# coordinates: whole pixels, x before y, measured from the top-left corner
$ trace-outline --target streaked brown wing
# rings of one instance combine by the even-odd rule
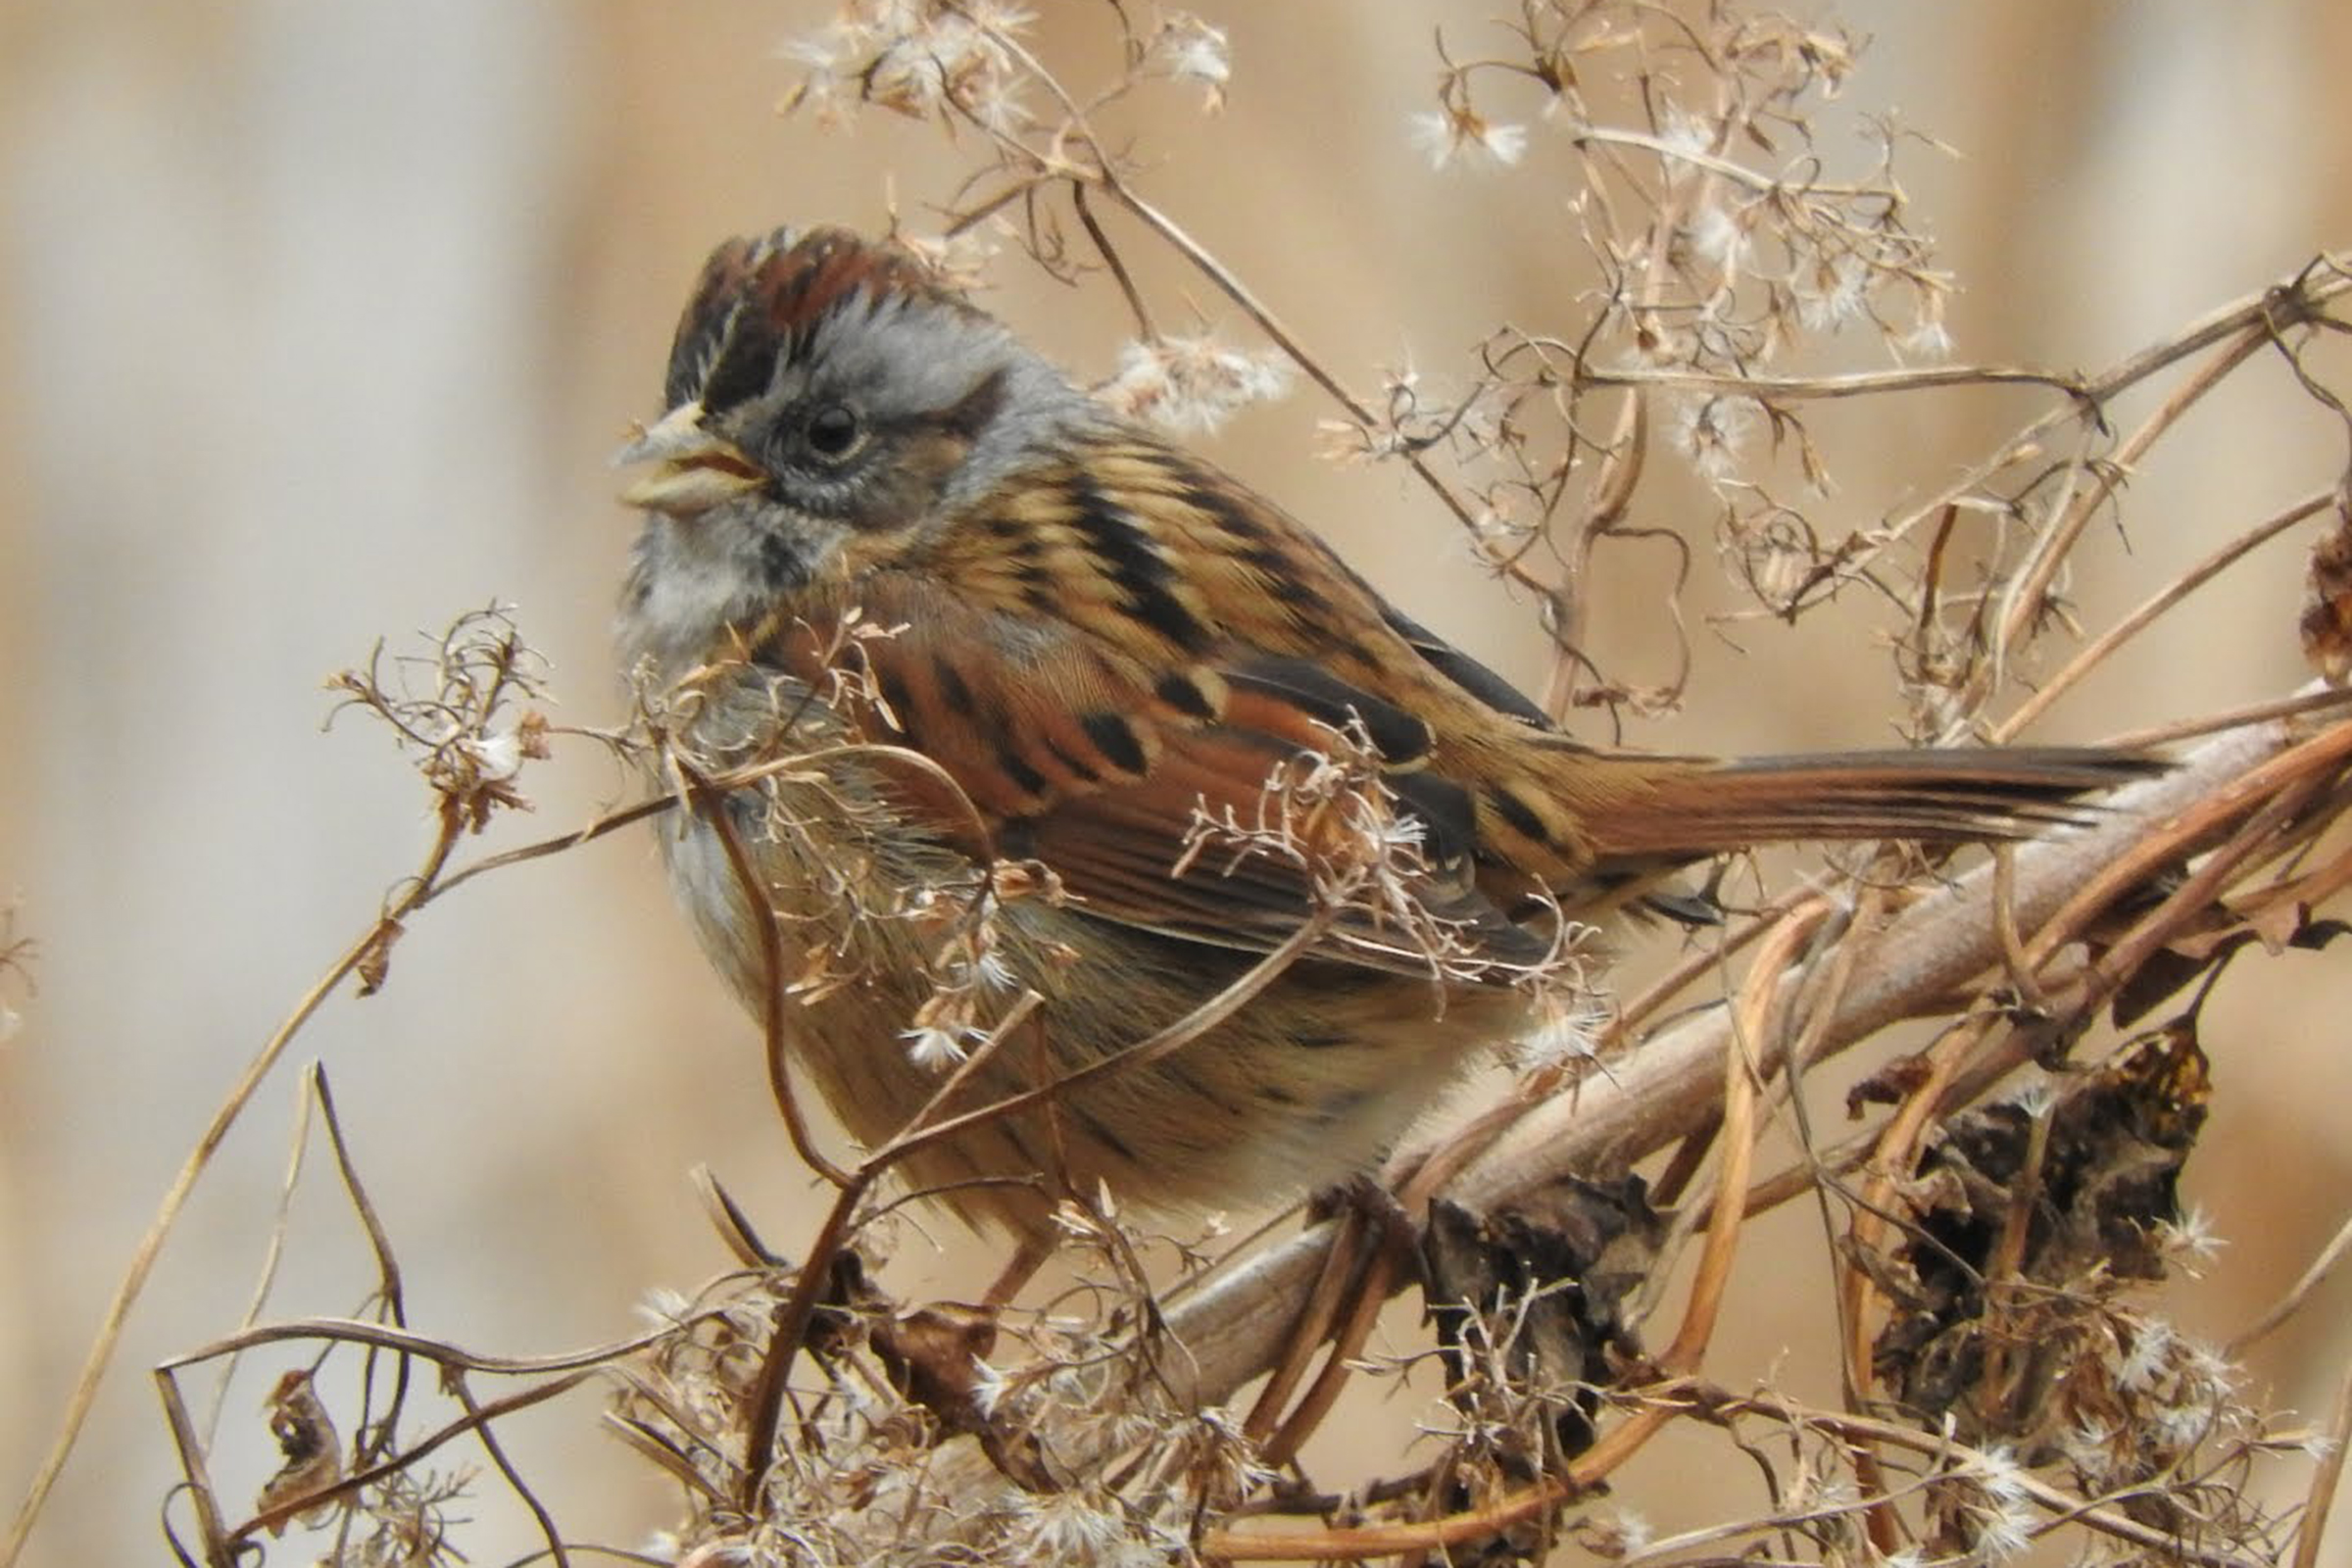
[[[855,644],[877,703],[849,701],[850,715],[868,738],[917,750],[953,778],[989,826],[1000,855],[1043,860],[1094,914],[1226,949],[1267,951],[1290,937],[1314,906],[1317,880],[1343,849],[1338,810],[1284,812],[1268,787],[1305,753],[1338,754],[1354,734],[1385,763],[1417,762],[1428,733],[1412,716],[1313,669],[1241,649],[1155,670],[1057,619],[981,608],[923,574],[879,572],[843,594],[869,625],[895,629]],[[1489,961],[1531,962],[1545,944],[1505,919],[1472,882],[1466,798],[1440,779],[1402,770],[1389,777],[1390,807],[1421,831],[1428,872],[1414,880],[1420,905]],[[1366,910],[1350,910],[1312,951],[1358,964],[1418,973],[1429,968],[1422,939]],[[754,655],[817,685],[824,628],[806,620],[766,630]],[[966,812],[914,784],[906,798],[947,838],[976,853]]]
[[[1066,627],[1147,668],[1177,673],[1201,666],[1235,681],[1278,688],[1267,695],[1301,714],[1352,704],[1398,775],[1419,771],[1448,781],[1494,902],[1513,908],[1520,897],[1578,886],[1595,848],[1577,827],[1586,794],[1619,789],[1617,775],[1579,776],[1526,744],[1543,715],[1500,678],[1402,615],[1294,517],[1197,458],[1132,430],[1089,448],[1084,461],[1047,466],[984,499],[923,545],[917,565],[975,606]],[[1555,735],[1560,757],[1580,750]]]

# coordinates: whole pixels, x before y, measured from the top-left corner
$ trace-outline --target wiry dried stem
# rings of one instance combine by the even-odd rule
[[[2226,1349],[2234,1356],[2289,1320],[2303,1306],[2317,1287],[2352,1253],[2352,1215],[2348,1215],[2307,1269],[2272,1306],[2230,1340]]]
[[[752,761],[690,756],[652,693],[631,733],[561,732],[536,714],[535,661],[496,609],[411,663],[377,655],[336,690],[389,726],[435,795],[440,832],[426,859],[264,1046],[213,1117],[134,1257],[0,1565],[17,1559],[169,1230],[274,1060],[347,974],[379,987],[402,926],[457,887],[682,807],[712,827],[747,906],[770,906],[745,834],[797,832],[796,809],[842,809],[840,767],[918,771],[969,815],[972,875],[858,919],[944,915],[962,944],[931,976],[960,1060],[907,1125],[853,1163],[815,1147],[790,1074],[801,995],[861,977],[795,970],[785,916],[760,923],[761,1035],[786,1136],[836,1191],[797,1268],[770,1257],[737,1212],[721,1230],[742,1267],[648,1336],[570,1357],[498,1359],[406,1328],[399,1266],[318,1078],[344,1192],[372,1248],[382,1324],[311,1319],[247,1328],[159,1372],[204,1559],[225,1566],[277,1529],[333,1506],[341,1552],[371,1528],[420,1561],[443,1549],[437,1511],[457,1491],[422,1468],[457,1436],[480,1441],[559,1562],[571,1547],[496,1429],[608,1369],[622,1389],[612,1422],[685,1499],[685,1560],[1284,1559],[1548,1550],[1592,1490],[1678,1424],[1769,1428],[1788,1449],[1770,1508],[1609,1554],[1629,1562],[1742,1557],[1994,1559],[2063,1530],[2154,1557],[2230,1568],[2286,1557],[2284,1528],[2247,1499],[2263,1436],[2219,1396],[2180,1398],[2193,1434],[2158,1432],[2149,1386],[2219,1380],[2122,1300],[2111,1256],[2070,1276],[2040,1270],[2068,1177],[2055,1090],[2023,1104],[2005,1186],[1985,1174],[2000,1117],[1969,1108],[2011,1075],[2187,994],[2142,1043],[2194,1046],[2202,1002],[2234,955],[2329,939],[2310,907],[2352,882],[2339,833],[2352,737],[2331,689],[2177,720],[2150,734],[2203,738],[2175,768],[1964,874],[1894,855],[1773,898],[1627,1007],[1591,1055],[1550,1063],[1445,1146],[1397,1165],[1407,1223],[1447,1201],[1476,1211],[1506,1276],[1514,1224],[1560,1243],[1542,1210],[1658,1156],[1654,1249],[1623,1323],[1641,1326],[1684,1256],[1689,1301],[1662,1350],[1605,1335],[1569,1365],[1545,1364],[1526,1328],[1576,1290],[1605,1327],[1601,1262],[1464,1305],[1478,1324],[1448,1344],[1446,1396],[1459,1418],[1417,1471],[1313,1485],[1297,1456],[1359,1384],[1397,1369],[1368,1348],[1374,1315],[1411,1270],[1394,1249],[1334,1258],[1332,1225],[1247,1243],[1214,1267],[1091,1194],[1057,1193],[1076,1278],[1051,1308],[971,1321],[947,1308],[902,1309],[860,1263],[893,1222],[883,1183],[909,1156],[1178,1054],[1246,1007],[1353,909],[1401,919],[1396,864],[1337,866],[1298,931],[1204,1005],[1078,1072],[966,1108],[968,1091],[1054,1017],[1042,994],[969,1001],[1003,887],[988,825],[928,759],[893,748],[812,744]],[[1792,619],[1853,587],[1882,615],[1912,734],[2019,734],[2129,641],[2178,624],[2194,589],[2260,545],[2342,504],[2340,479],[2221,546],[2074,654],[2025,702],[2092,520],[2124,511],[2126,478],[2266,349],[2278,348],[2314,403],[2343,412],[2301,345],[2332,331],[2352,274],[2328,258],[2095,373],[1911,364],[1940,355],[1947,294],[1894,167],[1915,140],[1878,125],[1875,163],[1836,168],[1809,120],[1854,66],[1849,34],[1727,3],[1690,15],[1635,0],[1522,0],[1494,51],[1464,58],[1440,39],[1436,106],[1414,122],[1433,164],[1510,170],[1550,139],[1585,258],[1539,319],[1495,327],[1455,378],[1348,370],[1309,351],[1270,301],[1155,197],[1116,120],[1154,77],[1224,93],[1224,38],[1197,19],[1108,11],[1120,62],[1105,84],[1072,91],[1029,48],[1027,19],[990,0],[853,5],[802,50],[793,107],[832,120],[874,107],[950,126],[978,166],[938,240],[906,239],[956,277],[1002,232],[1059,277],[1106,270],[1143,340],[1104,395],[1130,412],[1204,423],[1276,384],[1261,361],[1293,365],[1330,401],[1341,455],[1401,462],[1438,496],[1494,573],[1537,595],[1560,647],[1545,707],[1671,708],[1690,665],[1644,685],[1617,675],[1583,608],[1640,544],[1666,545],[1668,616],[1708,540],[1642,517],[1646,482],[1666,456],[1690,465],[1721,503],[1712,542],[1749,615]],[[1845,1412],[1729,1393],[1698,1376],[1740,1275],[1744,1216],[1813,1191],[1835,1242]],[[355,1445],[235,1522],[177,1384],[186,1366],[264,1345],[302,1347],[318,1374],[361,1362]],[[1856,398],[2012,386],[2047,405],[1943,491],[1854,528],[1826,513],[1829,472],[1809,427]],[[521,807],[520,767],[573,738],[662,760],[675,788],[564,834],[457,864],[459,841]],[[1940,1212],[1959,1193],[1990,1238],[1949,1294],[1994,1342],[1940,1411],[1887,1335],[1931,1315]],[[1997,1430],[2043,1331],[2115,1353],[2091,1370],[2137,1419],[2099,1433]],[[1865,1081],[1870,1130],[1839,1145],[1815,1140],[1800,1072],[1905,1019],[1941,1020],[1942,1037]],[[1138,233],[1205,280],[1271,352],[1258,357],[1176,339],[1123,244]],[[1784,374],[1790,347],[1852,329],[1895,368]],[[2352,1407],[2348,1383],[2292,1554],[2314,1562]],[[1284,805],[1256,822],[1204,822],[1195,854],[1281,852]],[[1727,1003],[1665,1021],[1664,1007],[1744,952],[1748,968]],[[1794,1121],[1805,1160],[1759,1180],[1755,1142],[1774,1111]],[[423,1368],[461,1413],[421,1435],[403,1430]],[[1433,982],[1493,979],[1425,925]],[[2157,407],[2120,439],[2105,426],[2120,394],[2149,386]],[[1221,1405],[1287,1355],[1246,1423]],[[2254,1334],[2309,1296],[2334,1245]],[[503,1399],[476,1396],[479,1377],[531,1379]],[[2315,576],[2320,665],[2334,607]],[[1146,1252],[1184,1280],[1155,1296]],[[2193,1122],[2187,1090],[2160,1108]]]
[[[0,1564],[15,1562],[89,1414],[131,1309],[143,1290],[166,1242],[214,1156],[294,1037],[345,979],[355,974],[393,939],[403,919],[429,899],[434,875],[455,848],[462,824],[447,815],[421,872],[367,932],[336,959],[255,1054],[229,1088],[175,1175],[102,1317],[52,1444],[0,1548]]]

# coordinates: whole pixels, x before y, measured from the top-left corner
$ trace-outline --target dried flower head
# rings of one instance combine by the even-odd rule
[[[1204,113],[1221,112],[1231,73],[1230,47],[1226,31],[1190,13],[1178,12],[1163,16],[1142,51],[1146,71],[1176,80],[1202,86]]]
[[[387,724],[436,796],[447,819],[478,833],[500,809],[531,808],[514,783],[525,761],[547,758],[549,725],[543,713],[514,706],[545,697],[544,661],[522,641],[510,606],[495,604],[460,617],[420,656],[387,657],[380,641],[364,668],[347,669],[327,681],[328,689],[343,694],[328,721],[348,708],[368,711]]]
[[[1130,343],[1122,350],[1114,378],[1097,389],[1099,398],[1129,416],[1175,433],[1210,432],[1248,404],[1277,399],[1287,391],[1293,373],[1289,361],[1274,352],[1250,353],[1221,344],[1206,336],[1157,338]]]
[[[1523,124],[1490,120],[1465,103],[1435,112],[1415,112],[1406,121],[1410,141],[1437,172],[1456,167],[1474,170],[1498,170],[1519,164],[1527,148],[1527,130]]]

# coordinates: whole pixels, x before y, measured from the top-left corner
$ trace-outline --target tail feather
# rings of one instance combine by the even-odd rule
[[[2163,763],[2144,755],[2077,747],[1858,752],[1729,760],[1662,771],[1651,768],[1645,786],[1604,793],[1584,808],[1585,827],[1608,859],[1650,862],[1695,859],[1774,842],[1894,839],[1943,843],[2009,840],[2091,819],[2097,810],[2079,798],[2162,771]]]

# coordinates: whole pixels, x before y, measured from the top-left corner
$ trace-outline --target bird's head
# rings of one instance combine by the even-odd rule
[[[730,564],[758,579],[740,586],[775,596],[889,563],[1012,473],[1065,445],[1070,434],[1102,416],[1057,370],[900,248],[830,228],[787,230],[722,243],[709,260],[677,329],[664,385],[664,414],[618,454],[620,464],[652,466],[622,496],[651,514],[648,531],[685,559]]]

